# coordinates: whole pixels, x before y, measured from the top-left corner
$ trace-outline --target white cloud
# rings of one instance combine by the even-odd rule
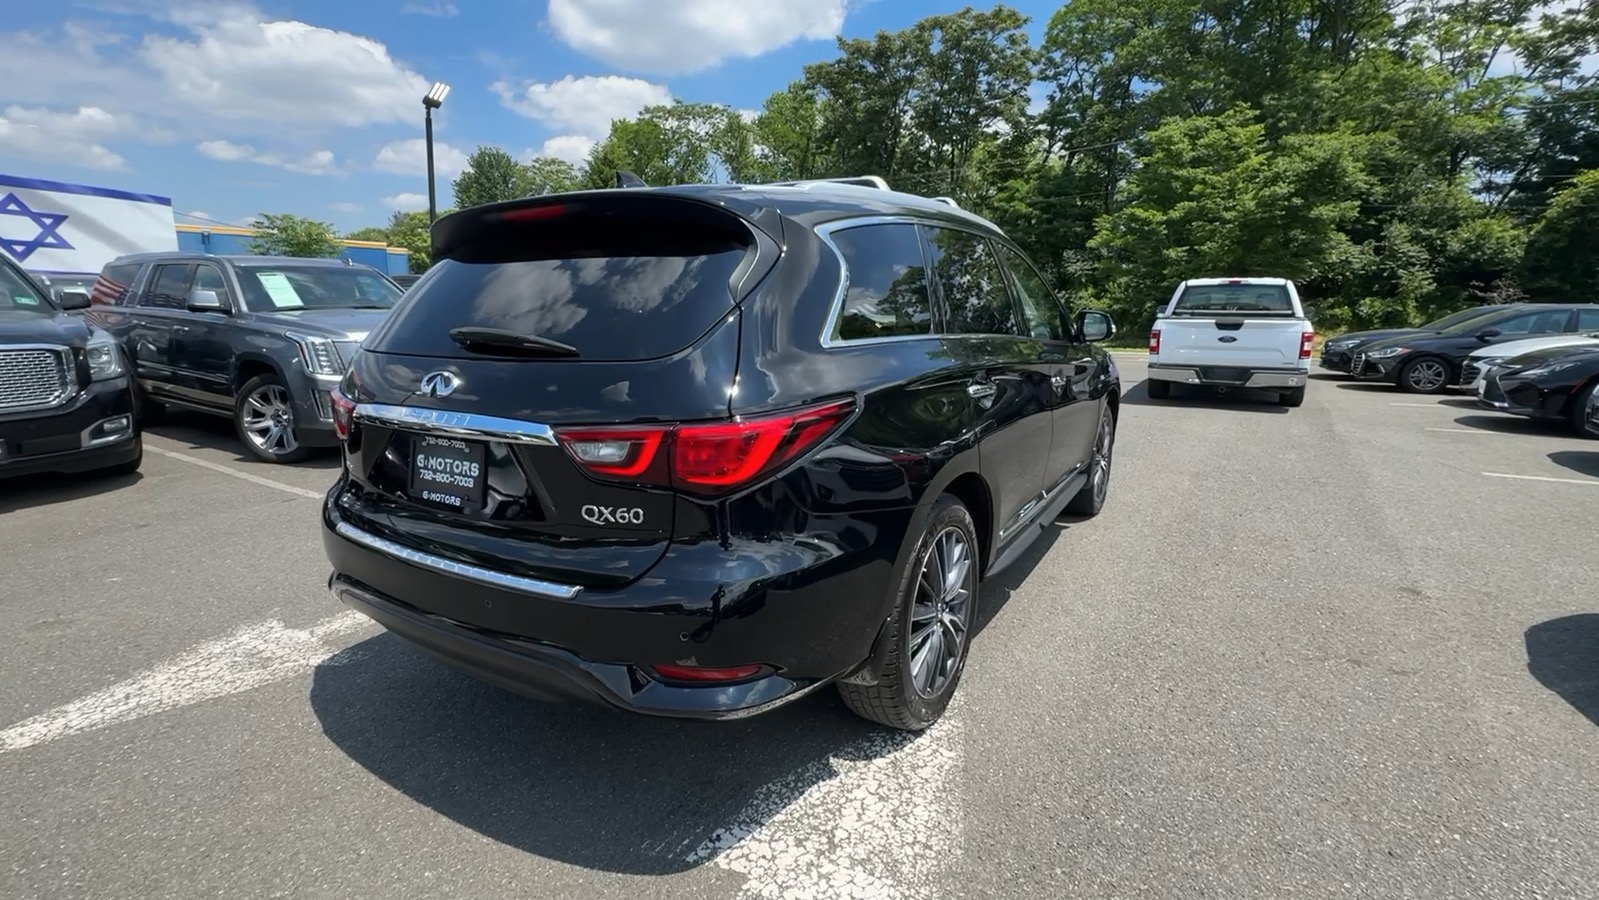
[[[594,139],[579,135],[561,135],[547,140],[538,148],[527,151],[527,157],[551,157],[579,165],[585,162],[596,143]]]
[[[556,130],[601,139],[608,133],[612,120],[635,117],[644,107],[671,103],[672,97],[666,86],[620,76],[593,76],[575,77],[569,75],[558,81],[547,83],[529,82],[517,87],[503,81],[494,84],[493,88],[506,107]]]
[[[333,152],[327,150],[320,150],[300,158],[288,158],[276,153],[260,152],[248,144],[239,144],[224,140],[212,140],[199,143],[195,150],[212,159],[228,162],[249,162],[281,168],[301,174],[316,175],[335,174],[338,170]]]
[[[329,205],[335,211],[354,214],[362,212],[364,207],[359,204],[351,202],[336,202]]]
[[[315,129],[320,126],[356,127],[412,120],[428,84],[421,75],[390,57],[385,45],[372,39],[294,21],[266,21],[254,10],[233,10],[218,22],[192,25],[192,39],[146,35],[139,55],[159,75],[166,97],[201,111],[210,119],[247,120],[270,125],[271,131]]]
[[[376,169],[396,174],[426,176],[426,146],[424,138],[413,138],[395,141],[383,147],[376,155],[373,165]],[[436,174],[441,177],[453,176],[466,168],[468,157],[466,153],[447,144],[434,142],[434,162]]]
[[[385,206],[396,211],[423,211],[427,209],[428,201],[425,195],[417,193],[406,192],[384,197],[382,201]]]
[[[0,150],[21,157],[56,160],[95,169],[121,169],[125,164],[124,158],[106,147],[101,141],[129,130],[122,119],[96,106],[82,106],[73,112],[60,112],[40,107],[25,107],[11,104],[0,117]]]
[[[662,0],[549,0],[548,20],[556,35],[574,49],[621,69],[659,75],[681,74],[711,68],[730,58],[759,56],[802,39],[830,39],[839,33],[845,18],[846,0],[785,0],[764,4],[738,0],[685,0],[679,3]]]
[[[420,2],[420,0],[404,4],[401,9],[401,14],[416,15],[423,15],[447,18],[457,16],[460,10],[457,4],[448,0],[432,0],[432,2]]]

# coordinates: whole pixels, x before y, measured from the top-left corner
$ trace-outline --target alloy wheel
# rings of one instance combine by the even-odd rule
[[[299,446],[294,430],[292,411],[287,391],[283,386],[275,384],[264,384],[246,396],[243,406],[242,429],[249,441],[262,452],[275,456],[291,453]]]
[[[1103,503],[1108,488],[1114,443],[1114,420],[1109,410],[1102,411],[1099,433],[1096,438],[1091,465],[1092,490],[1096,505]]]
[[[1447,382],[1448,376],[1446,368],[1438,361],[1429,359],[1416,362],[1409,367],[1406,374],[1406,379],[1409,385],[1418,392],[1431,392],[1437,390]]]
[[[909,646],[912,684],[922,697],[933,697],[944,689],[959,667],[968,633],[968,616],[972,607],[976,572],[973,549],[964,530],[950,525],[941,531],[930,541],[923,558],[913,602]]]

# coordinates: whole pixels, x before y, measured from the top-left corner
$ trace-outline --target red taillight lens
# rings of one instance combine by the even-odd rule
[[[1160,343],[1161,333],[1158,328],[1151,331],[1149,338],[1148,352],[1152,355],[1158,355],[1160,351]]]
[[[587,471],[599,477],[670,486],[693,493],[716,494],[735,490],[768,474],[815,446],[853,411],[854,401],[843,400],[772,415],[744,418],[737,421],[654,426],[557,428],[558,437],[573,459]]]
[[[672,681],[712,684],[725,683],[747,679],[760,673],[764,667],[757,665],[749,665],[721,668],[713,668],[672,665],[658,665],[653,667],[656,673],[663,678]]]
[[[356,405],[354,401],[345,395],[340,388],[336,387],[330,392],[330,403],[334,430],[337,437],[341,440],[348,440],[353,427],[353,415]]]
[[[1304,331],[1302,334],[1299,355],[1299,359],[1310,359],[1312,356],[1312,351],[1315,335],[1313,331]]]

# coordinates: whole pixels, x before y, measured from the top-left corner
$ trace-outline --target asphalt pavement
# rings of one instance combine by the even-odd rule
[[[1599,444],[1477,408],[1461,397],[1426,398],[1317,378],[1303,408],[1281,409],[1263,395],[1146,397],[1141,360],[1120,359],[1126,389],[1108,508],[1094,521],[1063,520],[1012,570],[984,588],[982,622],[957,702],[942,723],[917,737],[884,732],[850,715],[830,692],[753,721],[710,725],[637,719],[593,708],[537,704],[480,684],[420,656],[330,599],[315,514],[337,460],[278,468],[244,460],[226,424],[186,418],[151,432],[139,477],[104,481],[49,479],[0,486],[0,787],[0,895],[9,898],[819,898],[1589,898],[1599,880]]]

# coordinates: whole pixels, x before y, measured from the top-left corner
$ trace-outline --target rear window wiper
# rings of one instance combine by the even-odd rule
[[[554,357],[577,357],[581,352],[575,347],[553,339],[495,328],[463,326],[452,329],[449,333],[450,339],[469,351],[477,348],[503,351],[507,350],[528,355]]]

